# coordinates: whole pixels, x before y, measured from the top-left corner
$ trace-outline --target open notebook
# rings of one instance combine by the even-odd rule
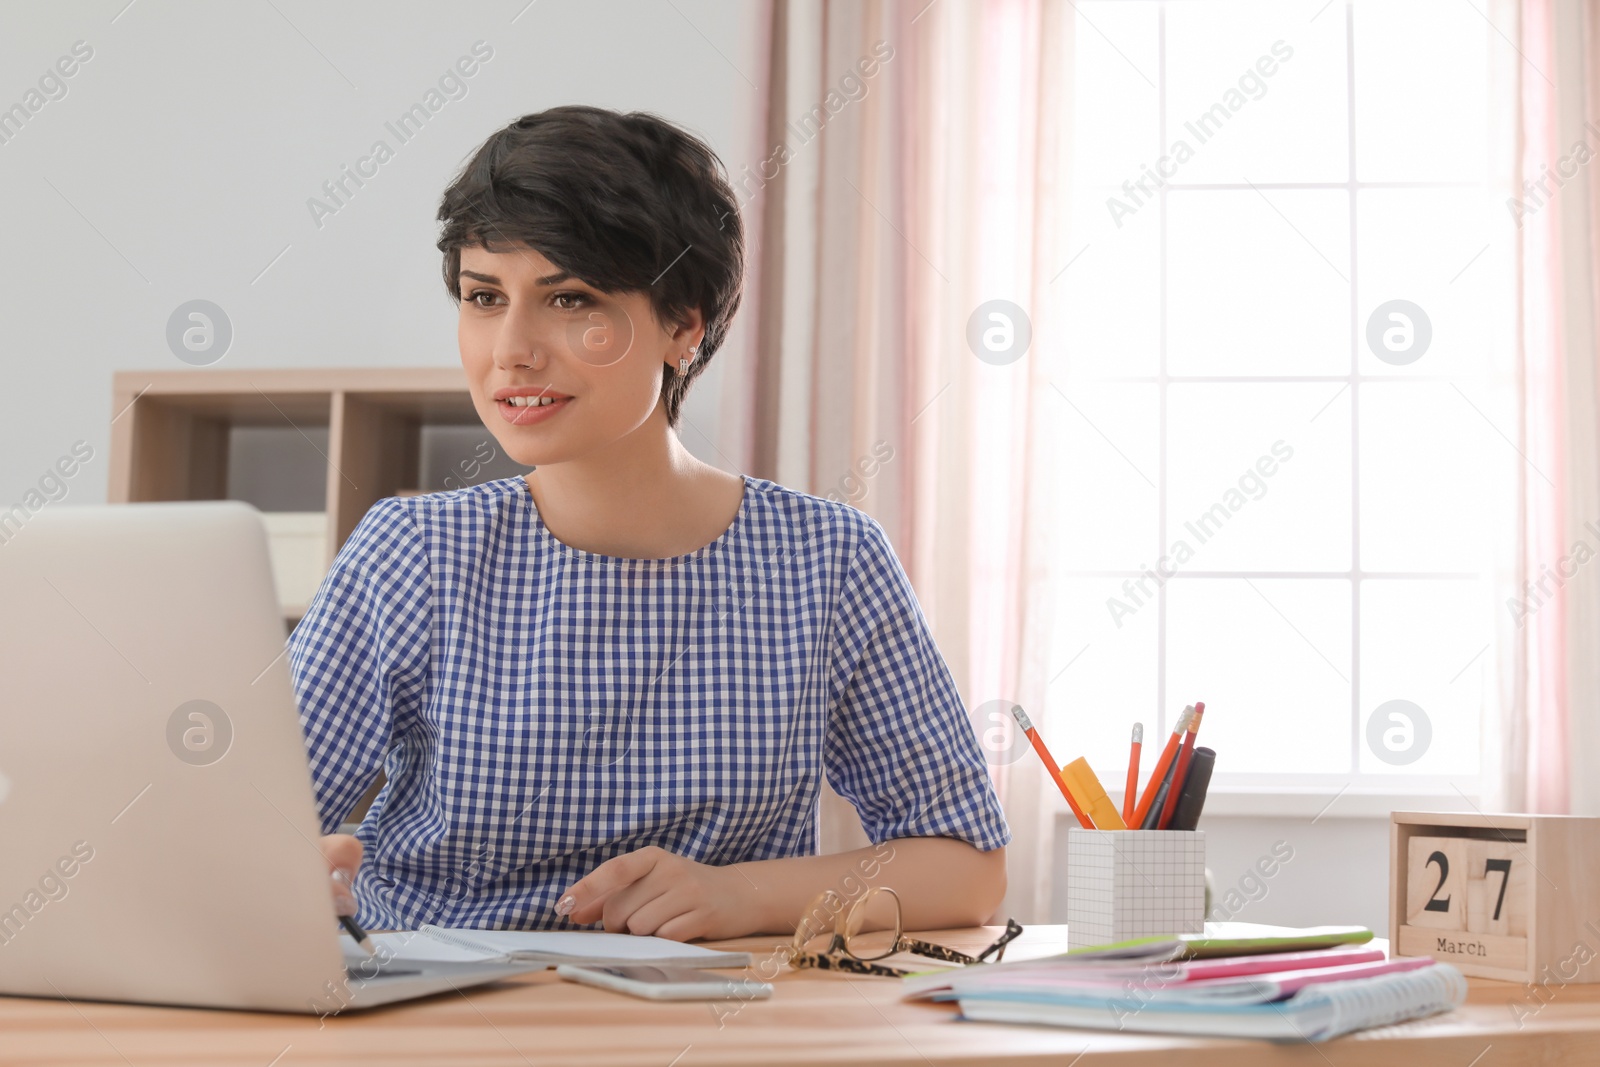
[[[634,963],[701,968],[744,968],[753,962],[747,952],[724,952],[656,937],[588,931],[449,930],[426,924],[420,930],[372,934],[372,941],[379,954],[403,962],[505,962],[522,963],[615,965]],[[360,958],[365,954],[348,935],[340,935],[346,956]]]

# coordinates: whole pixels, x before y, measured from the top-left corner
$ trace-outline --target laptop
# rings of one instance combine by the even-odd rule
[[[333,1014],[486,983],[541,968],[542,964],[434,964],[373,959],[339,936],[327,867],[316,845],[320,834],[262,518],[238,501],[45,508],[0,527],[0,994],[322,1014]]]

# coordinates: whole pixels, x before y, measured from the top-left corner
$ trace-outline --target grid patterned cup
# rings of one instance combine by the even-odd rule
[[[1205,843],[1203,831],[1104,831],[1073,828],[1067,834],[1068,947],[1075,949],[1143,938],[1203,933],[1205,913]]]

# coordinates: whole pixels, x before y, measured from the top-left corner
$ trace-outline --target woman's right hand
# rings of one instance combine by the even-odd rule
[[[327,862],[331,878],[330,882],[336,915],[353,916],[358,912],[357,902],[352,889],[362,858],[363,848],[361,843],[355,836],[344,834],[332,834],[321,837],[319,846]]]

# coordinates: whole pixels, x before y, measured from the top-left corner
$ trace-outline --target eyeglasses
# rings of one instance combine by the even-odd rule
[[[848,905],[835,890],[826,890],[813,900],[799,920],[789,952],[789,963],[797,969],[813,968],[889,977],[901,977],[914,972],[873,962],[903,952],[964,965],[1002,960],[1006,946],[1024,931],[1014,919],[1008,919],[1005,932],[977,957],[904,935],[899,894],[887,887],[872,887]]]

